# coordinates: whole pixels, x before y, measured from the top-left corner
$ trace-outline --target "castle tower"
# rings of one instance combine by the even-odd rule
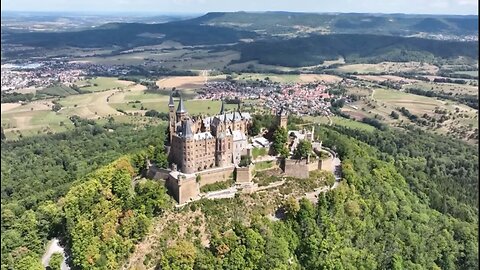
[[[187,111],[186,111],[184,107],[183,99],[180,95],[180,101],[176,111],[177,121],[182,121],[186,120]]]
[[[287,129],[288,116],[286,112],[282,106],[279,112],[278,112],[276,116],[277,120],[277,125],[278,127],[282,127],[286,129]]]
[[[175,132],[175,127],[176,123],[174,107],[173,92],[172,93],[170,96],[170,99],[168,104],[169,110],[169,139],[170,145],[172,141],[172,137]]]
[[[184,145],[182,152],[183,157],[181,169],[182,172],[188,174],[195,172],[195,150],[194,146],[195,146],[193,138],[193,134],[191,125],[191,121],[188,119],[182,122],[182,135],[181,133],[182,142]]]

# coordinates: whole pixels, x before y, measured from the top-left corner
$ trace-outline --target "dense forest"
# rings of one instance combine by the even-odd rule
[[[181,211],[198,211],[234,221],[214,225],[205,224],[211,232],[208,248],[192,239],[169,235],[168,245],[158,247],[161,251],[158,257],[148,257],[161,269],[478,269],[478,181],[478,150],[462,142],[412,129],[407,131],[391,129],[368,132],[337,126],[317,126],[316,135],[328,147],[334,149],[342,160],[343,181],[337,189],[320,194],[316,205],[304,199],[297,201],[291,197],[284,199],[281,209],[285,214],[282,220],[274,221],[264,216],[251,216],[248,223],[232,209],[225,211],[213,211],[212,205],[236,208],[234,202],[239,198],[200,202]],[[110,123],[109,127],[95,126],[83,119],[77,119],[77,129],[69,133],[33,138],[2,144],[9,151],[2,151],[2,179],[11,179],[6,183],[2,182],[2,269],[42,269],[39,260],[45,239],[54,236],[61,237],[71,255],[71,265],[79,269],[119,269],[139,241],[147,234],[152,224],[152,218],[172,209],[171,201],[161,183],[147,180],[137,180],[148,158],[163,160],[162,151],[165,127],[159,126],[128,133],[127,127]],[[256,127],[252,132],[271,125],[273,118],[255,117]],[[33,165],[44,166],[45,170],[32,171]],[[105,157],[100,154],[107,149],[116,149]],[[62,145],[62,139],[74,142],[71,146]],[[66,170],[74,176],[68,177],[59,172]],[[45,163],[41,163],[39,155],[45,155]],[[23,157],[22,162],[15,162],[14,157]],[[59,157],[70,162],[54,161]],[[9,183],[10,194],[3,186]],[[113,129],[113,133],[105,132],[106,128]],[[12,180],[22,183],[15,187]],[[69,170],[68,164],[78,164]],[[296,124],[302,123],[299,119],[293,119]],[[38,198],[30,190],[36,190]],[[30,189],[28,194],[23,185]],[[49,176],[50,171],[58,172]]]
[[[241,53],[241,58],[233,62],[243,62],[257,60],[262,64],[266,64],[295,67],[317,65],[327,60],[335,60],[341,56],[348,62],[362,61],[367,62],[375,62],[390,61],[399,62],[418,61],[431,62],[436,58],[454,58],[461,56],[478,59],[478,42],[467,42],[445,41],[390,36],[349,34],[335,34],[333,35],[313,35],[309,37],[284,40],[273,40],[248,43],[238,45],[238,49]]]
[[[43,252],[46,239],[61,233],[62,226],[58,225],[63,216],[56,202],[68,192],[72,186],[82,182],[85,175],[113,161],[123,155],[149,149],[150,153],[156,151],[150,147],[162,148],[164,137],[164,126],[150,127],[140,129],[127,125],[110,122],[103,126],[96,124],[92,121],[74,117],[72,119],[76,127],[73,131],[53,135],[24,138],[18,141],[2,141],[1,166],[1,195],[2,269],[10,269],[13,262],[19,260],[27,254],[32,254],[36,258]],[[29,268],[12,268],[16,269],[31,269]]]
[[[429,207],[427,193],[421,198],[409,182],[414,178],[419,177],[417,173],[397,168],[396,161],[392,155],[338,132],[334,128],[322,127],[317,135],[322,138],[325,145],[336,148],[342,159],[344,180],[340,187],[334,190],[320,195],[316,205],[305,199],[298,201],[287,198],[282,206],[287,217],[281,221],[272,221],[265,217],[253,217],[249,225],[236,220],[233,226],[225,226],[212,234],[209,248],[187,239],[181,239],[164,250],[156,266],[161,269],[478,269],[477,220],[466,220],[442,213]],[[437,180],[432,178],[430,188],[443,193]],[[205,203],[201,211],[210,211]],[[421,144],[411,143],[412,150]],[[429,137],[434,144],[435,138]],[[460,147],[454,143],[451,147]],[[440,155],[440,149],[434,150]],[[471,168],[473,174],[476,169]],[[452,165],[458,168],[459,164]]]

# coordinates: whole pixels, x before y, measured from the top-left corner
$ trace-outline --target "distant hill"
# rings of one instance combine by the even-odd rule
[[[305,38],[270,41],[262,41],[239,45],[238,49],[241,53],[241,58],[236,62],[243,62],[255,60],[262,64],[278,65],[295,67],[317,65],[326,60],[333,60],[342,55],[348,63],[360,60],[364,62],[399,61],[432,61],[435,57],[446,58],[455,58],[461,56],[478,59],[478,42],[464,42],[431,40],[427,39],[360,34],[335,34],[333,35],[317,35]]]
[[[264,12],[260,13],[244,12],[214,12],[191,20],[197,23],[237,28],[271,34],[281,34],[297,32],[301,27],[314,28],[323,28],[327,30],[331,33],[360,33],[394,35],[411,35],[419,32],[438,33],[454,35],[477,35],[478,29],[478,16],[429,15],[385,14],[339,13],[341,14],[278,12]]]
[[[203,25],[185,22],[169,22],[171,23],[154,24],[132,23],[111,23],[100,26],[95,29],[70,32],[30,33],[18,33],[6,32],[2,38],[2,42],[13,44],[22,44],[28,46],[34,46],[50,48],[67,46],[87,48],[118,46],[124,48],[128,48],[146,45],[159,44],[166,40],[170,40],[179,42],[185,45],[210,45],[217,44],[234,43],[243,38],[252,38],[257,37],[255,33],[251,32],[222,27]]]

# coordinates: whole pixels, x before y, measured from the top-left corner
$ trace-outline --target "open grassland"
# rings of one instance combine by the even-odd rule
[[[65,97],[66,96],[78,94],[78,92],[71,88],[65,85],[58,85],[49,87],[36,91],[36,92],[40,94],[44,94],[48,95],[53,96]]]
[[[223,80],[227,77],[225,75],[211,76],[207,76],[203,73],[199,76],[180,76],[168,77],[160,79],[156,83],[160,89],[170,89],[174,87],[180,89],[198,89],[204,86],[207,81]]]
[[[234,76],[234,79],[239,80],[264,80],[267,78],[273,82],[286,83],[306,83],[320,81],[327,83],[331,83],[340,82],[342,78],[334,75],[322,74],[279,74],[263,73],[265,74],[259,73],[242,73],[242,75]]]
[[[358,75],[354,77],[364,80],[366,80],[371,82],[375,82],[377,83],[386,81],[399,82],[404,82],[411,83],[419,81],[398,76],[390,75]]]
[[[116,89],[122,89],[127,87],[128,86],[133,84],[133,83],[129,81],[119,80],[117,78],[111,77],[95,77],[95,78],[78,81],[74,84],[77,84],[82,90],[86,90],[91,92],[95,92]]]
[[[470,71],[455,71],[454,74],[459,74],[463,75],[476,76],[478,77],[478,70],[474,70]]]
[[[358,129],[369,131],[371,131],[375,130],[375,128],[367,124],[337,116],[331,116],[330,118],[332,122],[332,124],[349,127],[349,128]],[[329,120],[327,117],[323,116],[304,116],[303,118],[308,121],[318,124],[329,124]]]
[[[358,95],[360,99],[352,103],[347,104],[340,110],[354,119],[360,121],[364,118],[375,118],[380,121],[388,124],[392,126],[400,126],[406,124],[412,124],[435,133],[446,134],[470,142],[474,142],[468,136],[477,132],[478,124],[478,111],[463,104],[454,101],[438,99],[434,97],[429,97],[412,94],[397,90],[376,87],[370,88],[355,87],[347,89],[347,95]],[[470,86],[451,84],[439,84],[424,82],[418,82],[403,87],[422,87],[426,90],[431,90],[431,86],[438,91],[445,90],[447,93],[450,87],[454,87],[454,93],[464,93],[474,94]],[[405,107],[409,112],[417,117],[423,124],[413,120],[401,113],[400,108]],[[398,118],[391,117],[392,111],[398,114]]]
[[[448,83],[423,82],[418,82],[407,85],[402,86],[405,89],[412,88],[416,88],[421,89],[426,91],[428,90],[437,92],[441,92],[457,94],[461,94],[478,95],[478,86],[468,85]]]
[[[415,62],[382,62],[377,64],[353,64],[341,66],[335,69],[340,72],[349,73],[357,72],[363,74],[376,74],[384,72],[390,73],[399,72],[410,72],[430,74],[435,74],[439,69],[438,67],[430,64]]]
[[[105,88],[108,83],[120,83],[124,86],[116,89],[44,100],[34,101],[24,105],[17,103],[1,103],[2,124],[8,139],[18,138],[20,135],[25,136],[63,131],[69,128],[72,124],[69,118],[74,115],[104,123],[108,118],[113,117],[115,121],[142,125],[155,123],[162,120],[143,116],[145,112],[152,109],[162,112],[168,112],[168,104],[170,89],[156,93],[148,92],[145,86],[128,82],[117,81],[110,78],[98,78],[99,86],[101,82]],[[221,102],[209,100],[191,100],[185,99],[185,106],[189,113],[193,115],[203,114],[212,115],[220,111]],[[160,81],[170,85],[185,86],[190,86],[195,83],[202,86],[206,77],[190,77],[175,77]],[[192,97],[196,93],[191,89],[181,89],[182,97]],[[62,107],[57,113],[52,110],[54,100],[59,103]],[[226,104],[226,110],[232,110],[238,107],[233,104]],[[179,99],[175,98],[176,107]]]

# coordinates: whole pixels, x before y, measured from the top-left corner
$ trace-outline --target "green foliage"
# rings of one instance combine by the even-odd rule
[[[254,159],[255,159],[260,156],[264,156],[268,154],[268,152],[266,148],[253,148],[252,151],[252,155]]]
[[[185,241],[180,241],[168,249],[163,255],[161,259],[160,265],[161,269],[170,270],[185,270],[192,269],[195,261],[196,255],[196,251],[195,247],[192,243]]]
[[[390,115],[393,119],[399,119],[399,114],[397,112],[393,111],[392,111]]]
[[[159,118],[165,121],[168,121],[169,119],[169,114],[167,113],[159,112],[155,110],[150,110],[146,112],[145,111],[145,116],[150,117],[154,117]]]
[[[61,264],[63,260],[63,255],[60,253],[53,253],[50,258],[49,264],[49,268],[52,270],[61,270]]]
[[[139,173],[145,166],[146,150],[120,160],[110,167],[105,175],[94,173],[84,179],[85,175],[118,158],[122,153],[133,152],[151,145],[155,145],[163,150],[163,126],[134,130],[131,126],[110,124],[114,132],[102,132],[103,127],[78,118],[72,118],[76,124],[75,130],[50,136],[35,137],[14,141],[2,142],[2,169],[1,173],[2,203],[2,265],[12,268],[26,255],[19,256],[20,249],[36,258],[42,253],[47,239],[60,236],[73,237],[70,233],[75,232],[76,244],[83,236],[105,230],[104,238],[91,236],[84,239],[92,239],[92,244],[88,246],[75,245],[76,251],[81,250],[80,254],[91,254],[90,257],[74,257],[79,261],[91,260],[101,264],[115,265],[114,261],[123,259],[134,241],[141,239],[147,230],[153,215],[161,214],[169,198],[166,194],[165,188],[158,183],[141,183],[137,185],[137,192],[134,191],[131,183],[133,175]],[[109,234],[112,228],[101,228],[93,220],[100,223],[109,218],[109,222],[105,221],[105,226],[113,226],[115,215],[126,225],[117,227],[117,234],[111,237],[130,239],[120,248],[111,249],[112,253],[124,254],[118,257],[109,253],[98,258],[94,254]],[[54,202],[66,193],[74,185],[79,207],[77,228],[64,225],[72,220],[71,209],[65,207],[65,199]],[[112,242],[102,247],[109,249]],[[96,210],[92,210],[93,205],[97,206]],[[123,213],[130,213],[122,218]],[[92,190],[95,194],[88,195]],[[88,215],[90,219],[81,215]]]
[[[478,221],[467,221],[439,212],[429,207],[428,195],[419,193],[411,187],[409,182],[418,178],[418,174],[413,174],[398,166],[391,156],[378,149],[335,131],[336,127],[320,128],[319,134],[327,146],[335,146],[342,159],[342,171],[345,182],[334,190],[319,194],[316,206],[304,198],[298,203],[293,196],[282,203],[287,217],[284,221],[272,222],[266,218],[260,219],[252,218],[249,227],[236,223],[226,228],[224,233],[213,233],[209,249],[200,247],[194,265],[201,265],[203,269],[474,269],[478,268]],[[404,135],[394,130],[370,135],[365,132],[356,133],[344,131],[364,139],[381,142],[386,137],[388,143],[390,132],[393,140],[402,140],[405,148],[393,148],[400,152],[417,150],[419,156],[429,145],[422,147],[416,144],[424,144],[429,137],[434,145],[437,141],[427,134],[400,139]],[[208,215],[216,213],[207,213],[212,210],[202,207]],[[217,206],[216,210],[225,209],[229,208]],[[209,204],[222,204],[208,201]],[[461,148],[455,148],[462,154]],[[458,163],[464,165],[469,163]]]
[[[302,159],[306,158],[310,155],[312,154],[312,145],[310,141],[306,140],[300,140],[294,152],[294,158],[298,159]]]
[[[252,125],[249,126],[248,133],[251,136],[257,136],[262,128],[272,129],[275,124],[275,119],[273,115],[269,114],[254,114],[252,118]]]
[[[327,60],[336,60],[339,56],[343,56],[347,62],[360,61],[378,62],[387,61],[401,62],[416,61],[432,62],[435,57],[442,58],[452,58],[463,56],[478,59],[478,53],[475,49],[478,44],[477,42],[463,42],[445,41],[416,38],[410,38],[395,36],[386,36],[366,34],[333,34],[329,35],[314,35],[307,37],[278,40],[259,41],[240,45],[241,57],[237,62],[244,62],[255,60],[262,64],[295,67],[318,65]]]
[[[121,263],[128,255],[132,251],[133,245],[145,235],[150,225],[152,216],[159,213],[168,206],[169,199],[164,188],[159,183],[152,181],[146,181],[138,183],[134,190],[131,184],[125,185],[131,182],[133,168],[128,169],[125,163],[129,161],[125,157],[88,175],[82,183],[73,187],[65,197],[64,203],[66,234],[71,244],[71,253],[73,265],[82,269],[118,269]]]
[[[239,164],[240,167],[246,167],[250,165],[251,164],[251,160],[250,156],[246,155],[242,155]]]
[[[275,164],[271,161],[264,161],[260,162],[256,162],[254,168],[257,171],[265,170],[270,168]]]
[[[285,154],[286,144],[288,140],[288,133],[286,129],[282,127],[281,127],[277,129],[276,130],[273,135],[272,151],[274,155],[279,155],[279,154],[283,155]]]
[[[230,188],[235,182],[233,179],[228,179],[230,180],[217,182],[214,183],[205,185],[200,188],[200,192],[205,193],[213,191],[221,190]]]

